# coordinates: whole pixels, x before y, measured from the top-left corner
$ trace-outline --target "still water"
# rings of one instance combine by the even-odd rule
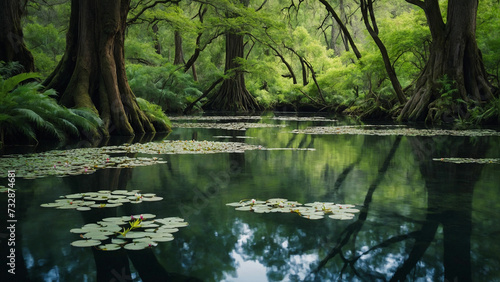
[[[5,263],[1,267],[4,281],[383,281],[393,280],[422,281],[500,281],[500,164],[458,164],[439,162],[431,159],[445,157],[500,158],[500,137],[429,137],[293,134],[290,130],[315,125],[331,125],[337,122],[289,121],[265,121],[287,126],[276,128],[256,128],[240,131],[213,129],[176,129],[166,139],[177,140],[208,140],[244,142],[270,148],[314,148],[314,151],[268,150],[196,155],[161,155],[168,163],[143,167],[100,170],[93,174],[61,178],[51,177],[33,180],[17,179],[16,276],[6,276]],[[68,231],[106,217],[150,213],[162,217],[179,216],[190,224],[173,235],[175,239],[144,251],[123,251],[105,252],[87,248],[72,247],[70,243],[80,238]],[[362,211],[351,220],[307,220],[295,214],[261,214],[237,211],[224,204],[245,199],[267,199],[276,197],[285,198],[303,203],[317,201],[353,204]],[[43,208],[39,204],[53,201],[63,195],[82,192],[118,189],[140,189],[142,193],[155,193],[165,199],[161,201],[84,212]],[[7,252],[5,231],[2,227],[1,247],[3,260]],[[2,226],[6,221],[5,214],[1,211]],[[0,195],[3,204],[7,196]]]

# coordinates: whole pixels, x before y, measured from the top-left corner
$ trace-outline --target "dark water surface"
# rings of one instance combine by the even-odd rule
[[[500,164],[456,164],[431,161],[434,157],[500,158],[500,137],[428,137],[291,134],[291,129],[332,123],[289,121],[286,128],[249,129],[245,132],[210,129],[176,129],[167,139],[236,141],[257,144],[270,148],[314,148],[316,151],[259,151],[198,155],[162,155],[168,163],[144,167],[102,170],[90,175],[30,180],[17,179],[16,276],[3,281],[71,281],[162,281],[183,281],[187,279],[207,281],[368,281],[400,280],[415,281],[500,281]],[[72,247],[70,243],[80,238],[68,230],[108,217],[152,212],[159,217],[180,216],[190,224],[173,235],[176,239],[145,251],[102,252],[87,248]],[[264,200],[276,197],[285,198],[303,203],[318,201],[354,204],[362,211],[352,220],[342,221],[326,218],[319,220],[307,220],[295,214],[260,214],[236,211],[226,203],[252,198]],[[155,193],[164,200],[85,212],[41,208],[40,204],[53,201],[62,195],[80,192],[118,189],[139,189],[144,193]],[[229,136],[245,135],[254,138],[217,139],[212,136]],[[7,242],[3,228],[1,242],[3,260]],[[3,224],[7,221],[2,207],[0,220]],[[6,204],[6,197],[4,192],[0,198]],[[6,270],[2,264],[2,278]]]

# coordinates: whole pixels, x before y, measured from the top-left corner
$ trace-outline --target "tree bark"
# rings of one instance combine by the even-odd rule
[[[104,123],[105,134],[122,135],[133,135],[137,133],[164,131],[168,128],[155,128],[146,116],[140,109],[129,86],[125,71],[124,48],[124,35],[130,0],[117,1],[109,0],[94,0],[84,1],[72,0],[70,24],[67,36],[65,53],[54,72],[44,82],[47,88],[54,88],[59,94],[59,102],[68,107],[84,107],[89,108],[99,114]]]
[[[0,3],[0,61],[9,62],[19,62],[24,67],[24,71],[29,72],[34,71],[34,62],[32,54],[27,48],[24,42],[21,24],[21,18],[25,11],[27,1],[21,0],[2,0]]]
[[[457,99],[469,102],[485,103],[494,97],[494,89],[488,81],[481,54],[476,41],[476,29],[477,1],[461,0],[449,0],[446,24],[441,16],[438,0],[426,0],[425,2],[412,0],[407,0],[407,2],[417,5],[425,11],[432,38],[429,59],[420,77],[417,81],[414,92],[411,98],[406,104],[399,116],[399,120],[423,120],[427,118],[432,118],[439,109],[437,103],[442,94],[443,84],[439,82],[446,77],[456,90],[453,94],[450,108],[445,109],[439,118],[444,121],[448,118],[465,117],[467,113],[467,107]]]
[[[241,68],[240,62],[236,61],[240,58],[244,58],[244,49],[243,36],[236,31],[230,31],[226,33],[226,50],[225,73],[231,77],[224,80],[219,90],[203,107],[204,109],[222,111],[250,111],[259,110],[260,107],[255,99],[246,88],[244,76],[244,72]],[[248,6],[248,0],[239,0],[246,6]]]
[[[159,38],[159,32],[158,34],[159,28],[157,23],[154,23],[152,26],[153,35],[153,39],[155,51],[156,53],[161,55],[162,47]]]
[[[177,29],[174,33],[175,52],[174,59],[174,65],[184,65],[185,63],[183,50],[182,45],[182,37],[179,31]]]

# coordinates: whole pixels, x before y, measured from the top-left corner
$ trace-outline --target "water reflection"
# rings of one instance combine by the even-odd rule
[[[477,140],[470,138],[457,138],[444,140],[441,144],[427,138],[412,138],[410,142],[419,163],[420,171],[424,179],[428,194],[428,213],[425,221],[415,239],[415,243],[403,265],[399,267],[391,280],[397,281],[406,278],[431,244],[440,224],[443,230],[443,264],[445,281],[472,281],[471,264],[472,205],[474,188],[480,176],[484,165],[478,164],[448,164],[431,160],[439,156],[483,158],[488,146],[483,139]]]
[[[359,219],[344,229],[338,238],[335,246],[306,279],[321,281],[331,274],[336,275],[330,272],[325,276],[319,274],[327,264],[331,260],[338,256],[344,264],[337,274],[339,278],[347,277],[360,279],[400,281],[426,277],[431,280],[442,280],[444,270],[444,281],[472,281],[471,268],[471,238],[472,222],[471,218],[473,193],[474,187],[480,176],[483,165],[477,164],[459,165],[433,161],[432,159],[440,156],[482,158],[488,149],[487,143],[469,138],[446,138],[442,140],[422,137],[410,137],[409,141],[423,177],[427,193],[427,212],[425,220],[417,222],[420,228],[406,233],[390,237],[384,236],[380,238],[376,244],[372,243],[364,246],[359,250],[343,250],[346,245],[357,239],[367,217],[374,192],[387,170],[400,140],[398,136],[392,148],[379,171],[379,175],[369,188]],[[417,274],[417,263],[423,263],[423,257],[431,244],[437,244],[436,240],[443,245],[442,266],[436,265],[433,272],[426,268],[426,273],[423,277]],[[386,254],[385,265],[369,265],[357,262],[364,256],[371,257],[371,253],[379,250]],[[411,248],[406,247],[404,253],[383,252],[388,247],[406,240],[413,240]],[[435,240],[440,224],[442,228],[442,238]],[[411,217],[408,222],[416,222]]]
[[[91,175],[19,181],[25,192],[19,194],[19,250],[26,269],[23,279],[73,281],[197,281],[298,281],[329,281],[333,280],[358,281],[390,280],[483,281],[498,278],[499,259],[495,256],[500,247],[495,239],[500,232],[497,222],[500,217],[495,211],[498,207],[498,166],[436,162],[431,158],[450,157],[497,157],[500,152],[498,138],[436,137],[432,138],[391,136],[319,136],[290,134],[288,129],[265,128],[230,132],[221,130],[193,129],[175,131],[169,138],[214,140],[213,136],[231,136],[228,140],[274,147],[316,148],[316,151],[253,151],[245,153],[161,156],[169,163],[146,167],[101,170]],[[174,234],[175,240],[144,251],[101,252],[87,248],[74,248],[69,244],[78,238],[68,230],[109,217],[152,212],[159,217],[178,216],[185,218],[191,225]],[[337,221],[329,219],[309,221],[292,214],[256,214],[235,211],[224,204],[247,198],[269,199],[273,197],[283,197],[301,202],[324,201],[358,204],[362,211],[353,221]],[[163,197],[164,201],[135,205],[129,204],[117,208],[93,210],[85,213],[39,208],[40,203],[51,202],[61,195],[80,192],[117,189],[138,189]],[[303,127],[304,123],[295,122],[291,127]]]

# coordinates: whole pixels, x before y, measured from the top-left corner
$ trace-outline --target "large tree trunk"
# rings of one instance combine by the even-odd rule
[[[24,71],[29,72],[34,71],[34,63],[32,55],[24,43],[23,34],[21,24],[21,18],[24,13],[27,1],[21,0],[0,0],[0,61],[9,62],[17,61],[24,67]]]
[[[174,65],[184,65],[185,63],[183,50],[182,43],[182,36],[178,30],[177,29],[174,33],[175,52],[174,59]]]
[[[126,20],[129,9],[130,0],[92,0],[84,1],[72,0],[70,24],[67,36],[67,41],[65,53],[56,69],[47,79],[44,83],[48,88],[53,88],[58,91],[60,103],[68,107],[85,107],[91,109],[99,114],[104,123],[107,133],[115,135],[132,135],[136,133],[155,132],[155,129],[144,113],[140,109],[130,88],[126,77],[124,55],[124,34],[126,26]],[[168,128],[157,128],[156,131],[164,131]]]
[[[449,118],[463,117],[467,115],[467,106],[457,100],[458,99],[468,102],[483,103],[493,98],[492,86],[487,80],[487,76],[476,41],[476,18],[478,1],[462,0],[449,0],[446,24],[442,19],[437,0],[427,0],[423,2],[412,0],[406,0],[424,9],[432,36],[432,41],[429,59],[420,77],[417,81],[413,96],[405,105],[399,117],[400,120],[423,120],[427,118],[434,118],[438,114],[438,118],[442,120]],[[455,90],[452,94],[451,102],[447,104],[447,109],[442,109],[443,102],[440,98],[443,93],[444,83],[450,83]]]
[[[258,103],[246,88],[244,77],[244,72],[241,68],[241,66],[236,60],[240,58],[244,58],[244,50],[243,35],[237,33],[237,31],[231,31],[226,33],[226,42],[225,73],[231,76],[224,81],[219,90],[202,108],[209,110],[228,111],[252,111],[260,109]],[[248,6],[248,0],[239,0],[246,6]]]

